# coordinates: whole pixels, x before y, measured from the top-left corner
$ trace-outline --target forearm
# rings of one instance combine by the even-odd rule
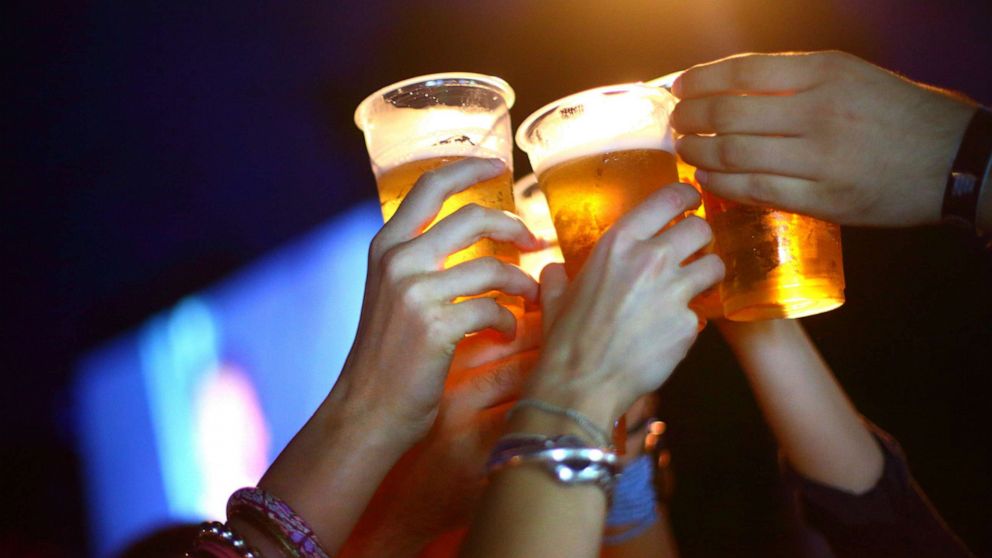
[[[606,515],[606,496],[601,488],[589,485],[565,486],[552,479],[547,473],[534,466],[515,466],[493,474],[460,556],[473,558],[510,556],[575,557],[592,557],[597,555]],[[571,420],[523,408],[514,414],[508,426],[508,432],[543,434],[550,436],[568,434],[585,436]],[[556,404],[579,410],[604,427],[611,424],[612,408],[587,399],[583,401],[531,392],[528,396],[552,401]]]
[[[398,440],[392,430],[365,410],[357,408],[341,394],[343,390],[336,386],[335,390],[279,456],[260,481],[259,487],[283,500],[310,525],[324,549],[332,556],[344,542],[387,472],[412,442]]]
[[[362,519],[340,549],[338,558],[413,558],[419,555],[430,541],[413,536],[405,528],[405,523],[412,518],[407,517],[394,520],[378,517],[371,525],[364,525],[366,518]]]
[[[779,320],[742,325],[721,324],[722,329],[745,372],[760,407],[781,448],[792,467],[801,475],[812,480],[853,493],[862,493],[874,486],[882,472],[884,463],[882,454],[867,428],[798,322]]]
[[[656,558],[678,558],[677,548],[666,513],[662,513],[660,519],[639,536],[621,544],[613,546],[604,546],[601,551],[600,558],[640,558],[649,556]]]

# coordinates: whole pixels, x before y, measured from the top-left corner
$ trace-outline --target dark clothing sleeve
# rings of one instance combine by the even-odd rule
[[[883,474],[875,486],[866,493],[859,495],[836,489],[802,477],[790,468],[783,458],[782,464],[787,483],[794,488],[800,514],[807,525],[821,534],[826,540],[836,558],[867,557],[875,558],[890,557],[938,558],[947,557],[974,557],[961,541],[946,525],[911,476],[902,450],[894,439],[876,426],[867,424],[882,449],[885,460]]]

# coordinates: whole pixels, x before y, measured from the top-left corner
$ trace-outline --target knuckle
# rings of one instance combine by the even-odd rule
[[[634,236],[621,222],[620,226],[612,226],[600,239],[598,244],[602,246],[601,250],[605,252],[607,259],[611,260],[620,257],[627,252],[628,247],[633,245],[636,241]]]
[[[413,186],[412,190],[434,190],[440,188],[443,184],[442,178],[439,174],[439,169],[426,171],[421,175]]]
[[[676,213],[681,213],[686,206],[689,205],[689,198],[697,195],[691,186],[684,186],[680,184],[670,186],[662,189],[659,194],[659,202],[664,210]],[[691,194],[688,190],[692,190]]]
[[[370,244],[369,251],[370,260],[374,262],[379,262],[382,260],[385,253],[389,247],[387,239],[385,238],[382,230],[380,230],[373,238]]]
[[[690,342],[695,338],[698,332],[699,318],[692,310],[685,308],[684,310],[679,312],[677,316],[677,327],[684,340]]]
[[[421,314],[427,339],[433,340],[437,343],[443,345],[450,343],[455,327],[450,319],[447,318],[440,307],[431,307],[433,308],[424,309]]]
[[[401,280],[405,276],[404,269],[405,268],[406,252],[402,246],[395,246],[386,250],[381,256],[381,265],[385,278],[391,282],[396,282]]]
[[[739,137],[728,136],[720,139],[718,143],[717,155],[719,163],[725,168],[732,169],[737,169],[742,166],[745,158],[745,148],[743,143]]]
[[[733,88],[739,90],[746,90],[750,89],[753,82],[753,73],[755,69],[755,59],[749,56],[743,56],[735,60],[731,68],[730,77],[731,83]]]
[[[709,117],[711,125],[716,131],[727,131],[733,128],[736,122],[740,119],[741,113],[736,97],[720,97],[713,100],[710,105],[710,112]]]
[[[829,49],[812,54],[818,63],[820,70],[829,72],[838,70],[848,63],[854,57],[848,53],[835,49]]]
[[[474,264],[480,273],[490,276],[498,275],[505,272],[505,264],[493,256],[486,256],[474,260]]]
[[[676,248],[672,244],[661,244],[655,255],[657,263],[664,269],[677,269],[680,265],[680,263]]]
[[[674,247],[667,243],[659,243],[651,250],[646,251],[649,256],[649,266],[659,273],[678,264],[676,260]]]
[[[426,299],[426,289],[421,278],[416,276],[400,278],[395,284],[396,288],[402,305],[407,308],[417,308],[423,305]]]
[[[768,203],[774,199],[776,190],[773,177],[765,174],[752,174],[748,176],[747,186],[748,196],[752,201],[760,203]]]
[[[484,219],[489,215],[489,210],[482,206],[476,203],[470,203],[457,210],[464,218],[473,221]]]
[[[476,306],[479,313],[487,322],[494,323],[498,323],[502,315],[501,311],[502,307],[492,298],[482,298],[476,299],[478,302]]]

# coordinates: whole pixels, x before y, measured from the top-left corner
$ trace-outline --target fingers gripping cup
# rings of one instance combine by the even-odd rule
[[[726,274],[719,290],[725,316],[733,321],[754,321],[783,318],[797,318],[830,311],[842,305],[845,300],[840,226],[810,217],[768,208],[739,204],[702,191],[706,218],[713,228],[716,251],[726,265]],[[681,72],[675,72],[646,83],[669,90]],[[694,168],[680,160],[680,172],[687,176],[694,175]]]
[[[468,73],[443,73],[416,77],[387,86],[366,98],[356,109],[355,122],[364,134],[373,172],[376,179],[384,221],[389,220],[422,174],[466,157],[498,158],[506,164],[506,170],[497,177],[484,181],[448,198],[437,217],[427,228],[467,204],[474,203],[485,207],[513,212],[512,173],[512,137],[509,111],[515,100],[514,92],[506,82],[497,77]],[[478,257],[491,256],[515,265],[519,263],[519,250],[509,243],[484,239],[448,257],[443,266],[447,268]],[[486,293],[518,315],[524,311],[522,298],[498,293]]]
[[[548,105],[529,116],[520,127],[516,137],[517,143],[528,155],[548,204],[565,262],[566,272],[573,278],[577,275],[599,239],[618,219],[664,185],[678,181],[669,116],[676,100],[667,90],[639,84],[624,84],[597,88],[566,97]],[[626,422],[622,416],[614,430],[614,443],[621,451],[625,444]]]

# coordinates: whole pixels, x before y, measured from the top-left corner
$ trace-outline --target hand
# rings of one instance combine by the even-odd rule
[[[904,78],[843,52],[829,52],[739,55],[688,69],[674,84],[673,92],[681,99],[672,116],[673,128],[684,135],[675,146],[682,159],[700,169],[696,176],[705,190],[742,203],[769,205],[847,225],[908,226],[939,222],[946,178],[975,105],[971,101]]]
[[[259,483],[259,487],[283,499],[311,525],[326,551],[333,555],[347,537],[375,491],[397,460],[429,430],[436,416],[455,346],[468,334],[492,328],[506,337],[500,347],[516,347],[516,320],[512,313],[488,297],[453,303],[454,299],[495,290],[536,300],[537,284],[519,268],[491,258],[480,258],[443,270],[445,257],[484,238],[510,242],[525,250],[543,247],[517,218],[504,213],[469,204],[424,231],[437,215],[445,198],[478,182],[497,176],[504,169],[502,162],[482,159],[465,159],[423,175],[389,221],[372,241],[363,309],[354,345],[330,395],[274,462]],[[247,531],[252,543],[270,549],[272,542],[245,523],[236,526]]]
[[[440,413],[428,435],[401,458],[386,477],[342,552],[342,558],[421,556],[422,549],[442,534],[467,526],[483,490],[486,460],[492,447],[503,433],[506,412],[518,396],[525,376],[537,361],[539,336],[527,335],[530,341],[520,352],[506,356],[507,346],[492,345],[489,353],[498,359],[471,369],[452,369],[440,403]],[[477,350],[467,339],[456,351],[456,360],[463,350]]]
[[[548,330],[541,360],[526,391],[528,396],[585,412],[607,429],[618,415],[630,407],[638,397],[659,387],[683,358],[697,336],[698,319],[687,303],[696,295],[723,278],[724,266],[717,256],[710,254],[682,267],[681,262],[708,244],[712,235],[708,223],[696,217],[687,217],[658,235],[669,222],[699,204],[699,195],[688,185],[676,184],[660,189],[612,226],[598,243],[573,284],[567,287],[563,266],[552,264],[541,275],[542,303]]]
[[[379,420],[379,424],[415,440],[427,432],[434,420],[455,346],[468,334],[491,328],[512,339],[515,335],[516,320],[513,314],[490,298],[477,298],[454,303],[453,299],[497,290],[536,301],[537,283],[517,267],[492,258],[480,258],[443,270],[443,263],[448,256],[484,238],[515,243],[523,251],[543,247],[517,216],[472,204],[462,208],[424,232],[424,228],[434,220],[446,198],[474,184],[493,177],[505,170],[502,161],[466,158],[421,176],[392,219],[385,225],[372,242],[365,299],[356,340],[339,380],[342,395],[356,404],[354,411],[360,421]]]

